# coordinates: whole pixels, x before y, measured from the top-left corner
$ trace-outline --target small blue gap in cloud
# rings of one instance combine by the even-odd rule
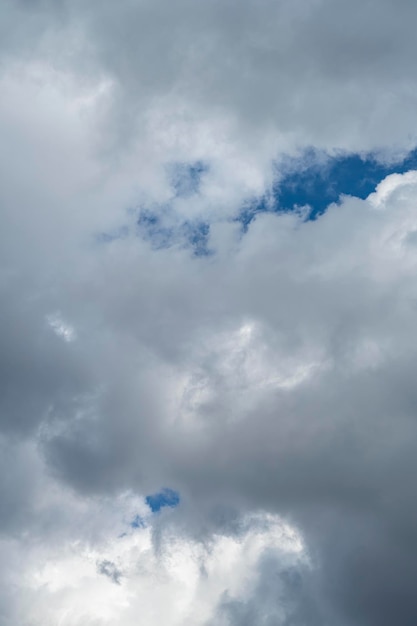
[[[189,220],[166,227],[166,207],[161,207],[154,210],[145,210],[141,211],[137,223],[139,234],[150,242],[155,249],[168,248],[175,245],[192,249],[194,256],[207,256],[211,254],[208,245],[208,241],[210,230],[209,224],[200,220]]]
[[[200,188],[202,177],[208,170],[208,166],[201,161],[197,161],[191,164],[183,163],[174,163],[167,167],[171,186],[173,189],[176,197],[188,197],[198,193]]]
[[[209,256],[211,252],[208,247],[208,241],[210,230],[210,225],[205,222],[198,221],[196,222],[186,222],[183,226],[183,231],[185,240],[187,243],[193,250],[195,256]]]
[[[133,217],[136,223],[136,235],[140,238],[147,240],[155,250],[174,246],[191,249],[193,255],[197,257],[211,255],[208,245],[210,227],[208,223],[198,218],[192,219],[180,219],[180,213],[175,212],[175,202],[182,198],[189,198],[199,193],[202,177],[208,170],[208,165],[201,161],[197,161],[190,163],[172,163],[166,166],[172,191],[172,196],[166,203],[127,209],[130,223]],[[131,229],[127,226],[123,226],[111,232],[98,234],[95,239],[100,243],[110,243],[118,239],[127,238]]]
[[[162,508],[167,507],[173,508],[179,505],[180,501],[179,493],[169,488],[165,488],[160,492],[150,495],[145,498],[146,503],[149,507],[153,514],[159,512]]]
[[[373,192],[379,182],[392,173],[401,173],[417,168],[417,149],[410,152],[406,158],[387,164],[378,161],[373,154],[362,155],[345,153],[332,156],[311,149],[305,151],[301,157],[287,159],[281,163],[281,177],[268,195],[254,200],[243,209],[239,217],[244,232],[257,213],[268,211],[283,212],[292,211],[307,204],[311,209],[307,219],[314,220],[322,214],[331,203],[337,203],[342,195],[350,195],[364,199]]]
[[[136,529],[141,528],[145,528],[146,526],[146,524],[143,518],[138,515],[136,515],[130,524],[131,527]]]
[[[137,222],[138,232],[143,236],[150,241],[155,249],[170,247],[173,243],[175,233],[173,228],[164,225],[163,215],[166,210],[166,207],[162,207],[158,210],[142,210],[139,215]]]
[[[275,198],[270,193],[259,198],[253,199],[246,204],[240,212],[236,221],[241,223],[243,233],[246,233],[251,222],[257,214],[272,211],[276,211],[277,205]]]

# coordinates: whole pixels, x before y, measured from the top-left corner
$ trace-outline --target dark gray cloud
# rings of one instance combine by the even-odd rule
[[[36,430],[40,423],[47,420],[50,412],[64,413],[76,410],[77,400],[83,393],[90,392],[92,380],[84,368],[81,355],[68,344],[56,335],[48,321],[48,309],[41,311],[45,303],[33,302],[34,295],[28,284],[13,278],[8,281],[13,283],[12,288],[5,287],[1,290],[3,306],[0,315],[0,322],[2,330],[0,337],[0,410],[2,417],[0,429],[2,433],[13,433],[17,436],[27,434]]]

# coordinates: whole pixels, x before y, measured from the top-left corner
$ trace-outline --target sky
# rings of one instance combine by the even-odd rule
[[[413,485],[417,469],[417,149],[416,2],[404,0],[2,0],[0,14],[0,626],[416,626],[417,508]]]

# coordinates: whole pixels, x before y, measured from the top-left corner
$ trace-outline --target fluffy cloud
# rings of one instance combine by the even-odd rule
[[[208,544],[187,540],[177,534],[165,533],[159,549],[155,550],[151,527],[131,528],[122,518],[133,504],[131,495],[111,501],[89,502],[88,509],[73,499],[70,506],[60,501],[71,517],[71,524],[81,523],[77,530],[57,543],[52,529],[47,543],[42,544],[25,541],[19,543],[9,541],[4,547],[10,564],[19,568],[19,577],[9,575],[8,585],[12,582],[16,591],[8,608],[11,621],[18,618],[22,623],[41,624],[108,624],[117,621],[127,625],[137,623],[138,619],[151,623],[181,624],[190,621],[196,624],[206,624],[215,612],[223,612],[230,603],[243,604],[246,598],[256,597],[258,586],[263,584],[263,568],[268,566],[274,579],[274,588],[284,595],[287,579],[308,574],[310,566],[303,554],[300,539],[276,517],[263,515],[245,520],[239,538],[215,535]],[[277,617],[284,618],[291,613],[292,607],[282,605],[273,598],[272,608]],[[93,530],[97,525],[102,529],[98,538]]]
[[[237,218],[258,197],[268,193],[285,155],[312,145],[317,149],[370,151],[389,161],[412,146],[416,90],[413,79],[415,3],[367,2],[187,2],[39,2],[5,3],[2,19],[0,225],[0,313],[1,585],[0,624],[53,625],[158,623],[234,626],[283,626],[416,624],[413,485],[417,431],[415,421],[417,218],[417,173],[389,176],[366,200],[345,196],[315,221],[306,220],[307,209],[287,213],[259,212],[248,225]],[[181,492],[180,506],[152,515],[143,498],[167,486]]]

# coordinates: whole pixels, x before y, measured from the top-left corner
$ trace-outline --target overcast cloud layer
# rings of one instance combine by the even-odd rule
[[[417,171],[387,177],[366,200],[346,195],[314,221],[308,220],[309,209],[258,212],[249,224],[238,218],[259,198],[269,198],[292,156],[299,167],[312,148],[325,159],[346,152],[372,155],[384,163],[400,159],[416,146],[415,115],[417,104],[417,3],[407,0],[117,0],[4,0],[0,16],[0,626],[393,626],[416,626],[417,508],[414,485],[417,468]],[[167,487],[179,492],[180,504],[153,513],[144,498]]]

